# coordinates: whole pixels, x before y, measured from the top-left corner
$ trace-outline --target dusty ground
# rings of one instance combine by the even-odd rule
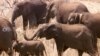
[[[2,0],[2,2],[0,2],[0,15],[5,16],[7,19],[8,17],[9,22],[10,21],[12,13],[12,8],[9,8],[14,6],[12,5],[14,0]],[[78,0],[70,0],[71,2],[75,1],[80,2],[86,5],[87,7],[91,13],[95,13],[100,12],[100,1],[98,0],[85,0],[87,1],[81,0],[82,1]],[[44,38],[40,40],[44,41],[43,42],[46,48],[47,56],[58,56],[55,43],[53,39],[49,40],[47,40]],[[22,33],[23,35],[22,22],[22,17],[19,17],[16,21],[16,26],[17,24],[16,28],[17,26],[16,30],[18,35],[18,40],[24,40]],[[78,56],[78,54],[77,50],[69,48],[69,49],[66,50],[63,54],[63,56]],[[100,41],[98,38],[98,45],[97,43],[99,52],[100,53]],[[8,56],[4,53],[0,55],[1,56]],[[83,56],[90,56],[86,53],[84,53]],[[32,32],[30,31],[32,30],[28,31],[26,32]],[[21,1],[23,0],[19,0],[17,1]],[[28,34],[27,34],[28,36],[30,35]],[[16,56],[18,56],[17,54]],[[100,54],[99,54],[99,55],[100,55]]]

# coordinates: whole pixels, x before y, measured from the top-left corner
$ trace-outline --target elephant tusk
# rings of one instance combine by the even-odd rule
[[[80,16],[79,20],[80,18],[79,23],[81,23],[83,15],[84,14],[79,14],[79,18]]]

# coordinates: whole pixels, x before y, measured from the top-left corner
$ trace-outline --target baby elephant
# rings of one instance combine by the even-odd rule
[[[13,51],[12,47],[13,41],[16,41],[17,37],[15,30],[13,28],[11,23],[7,20],[8,18],[0,16],[0,53],[1,55],[2,51],[5,51],[9,56],[13,56]]]
[[[64,24],[59,23],[51,24],[53,23],[49,24],[44,24],[37,28],[37,29],[33,34],[33,35],[32,39],[29,40],[32,40],[35,36],[39,37],[38,36],[41,38],[46,37],[44,38],[49,39],[54,38],[55,41],[57,46],[57,50],[59,55],[60,56],[63,54],[61,53],[65,51],[63,50],[66,50],[69,46],[71,48],[78,49],[79,55],[80,56],[82,56],[83,52],[86,52],[92,56],[96,56],[95,55],[97,51],[97,44],[96,46],[97,39],[93,37],[95,36],[92,35],[92,32],[85,26],[81,24],[72,24],[74,25]]]
[[[66,23],[73,24],[83,24],[89,28],[94,34],[96,36],[100,38],[100,13],[71,13],[68,19],[68,22]]]
[[[34,41],[34,40],[30,41],[22,41],[14,43],[13,49],[16,49],[14,50],[20,53],[20,56],[28,56],[29,54],[39,56],[44,56],[44,51],[46,55],[46,53],[45,48],[43,43],[41,41],[37,40]]]

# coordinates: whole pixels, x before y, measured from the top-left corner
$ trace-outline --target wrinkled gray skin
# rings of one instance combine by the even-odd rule
[[[13,46],[13,49],[15,49],[15,51],[20,52],[18,53],[22,56],[28,56],[29,54],[39,56],[44,56],[43,52],[45,52],[46,55],[46,51],[44,45],[41,41],[37,40],[36,41],[32,40],[33,41],[25,41],[15,42]]]
[[[67,23],[67,19],[68,19],[70,13],[73,12],[81,13],[84,12],[89,12],[87,8],[84,4],[77,2],[68,2],[62,1],[58,1],[53,3],[52,1],[49,11],[48,9],[48,14],[46,20],[46,22],[49,22],[50,18],[54,18],[56,16],[57,17],[57,21],[60,23],[62,23],[66,24]]]
[[[71,13],[69,17],[68,22],[70,24],[83,24],[89,28],[93,33],[94,35],[100,38],[100,13],[93,13],[95,14],[89,13]]]
[[[63,52],[69,47],[76,49],[78,49],[79,55],[80,56],[82,56],[83,52],[86,52],[92,56],[95,56],[95,52],[97,51],[97,44],[96,46],[97,42],[97,39],[93,37],[93,36],[90,30],[85,26],[80,24],[76,24],[72,25],[64,24],[56,23],[58,24],[44,24],[37,28],[37,30],[33,33],[33,37],[29,40],[31,40],[36,36],[41,38],[46,37],[46,39],[49,39],[54,38],[57,45],[58,55],[61,56],[62,51]],[[28,40],[30,39],[24,38]]]
[[[22,15],[23,19],[23,27],[25,31],[28,24],[28,20],[29,22],[29,28],[33,28],[31,27],[36,26],[39,24],[44,23],[44,19],[43,18],[46,14],[47,9],[47,5],[46,1],[40,0],[28,0],[20,2],[15,5],[14,10],[12,16],[12,23],[14,27],[15,25],[15,21],[14,23],[15,19],[18,19],[16,18]]]
[[[6,51],[4,52],[8,53],[9,56],[13,56],[13,52],[12,45],[14,41],[16,41],[17,36],[16,33],[13,28],[12,25],[7,19],[0,16],[0,53],[1,55],[2,51]]]

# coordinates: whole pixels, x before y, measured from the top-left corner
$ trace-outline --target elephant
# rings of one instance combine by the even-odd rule
[[[14,51],[20,52],[18,53],[22,56],[28,56],[29,54],[39,56],[44,56],[44,51],[46,55],[46,52],[44,44],[43,45],[42,41],[38,40],[33,40],[31,41],[18,41],[14,43],[13,48],[14,49],[16,50]]]
[[[13,56],[13,47],[12,49],[13,42],[17,40],[17,36],[15,30],[13,28],[12,24],[8,21],[6,17],[4,17],[0,16],[0,53],[1,55],[2,51],[5,51],[9,56]]]
[[[70,13],[73,12],[77,13],[75,12],[80,13],[85,12],[89,12],[89,11],[85,5],[79,2],[68,2],[62,1],[58,1],[56,2],[52,2],[48,11],[48,13],[45,20],[46,20],[47,24],[49,22],[51,18],[57,17],[57,21],[60,23],[66,24],[67,22],[67,18],[68,18]]]
[[[33,40],[34,36],[35,38],[40,37],[41,38],[46,37],[44,38],[49,39],[54,38],[55,41],[57,46],[58,55],[61,56],[62,55],[62,51],[63,53],[68,47],[76,49],[78,49],[79,55],[80,56],[82,56],[83,52],[86,52],[92,56],[94,56],[97,52],[97,44],[96,46],[97,42],[97,38],[94,38],[94,37],[91,31],[85,26],[81,24],[76,24],[72,25],[68,24],[54,23],[46,23],[42,25],[37,28],[33,34],[33,36],[29,39],[27,39],[27,37],[24,39],[29,40]]]
[[[14,22],[16,18],[22,15],[23,19],[23,27],[25,31],[26,29],[29,21],[29,28],[32,28],[34,26],[38,26],[38,24],[44,23],[44,19],[45,17],[44,16],[46,15],[47,7],[47,2],[42,0],[25,0],[27,1],[23,1],[15,4],[15,6],[13,10],[11,21],[13,25],[14,26],[15,26],[15,22]]]
[[[99,38],[100,36],[99,37],[100,33],[100,25],[99,27],[100,23],[100,15],[99,17],[100,13],[71,13],[68,19],[68,24],[84,24],[86,26],[92,31],[95,36]]]

